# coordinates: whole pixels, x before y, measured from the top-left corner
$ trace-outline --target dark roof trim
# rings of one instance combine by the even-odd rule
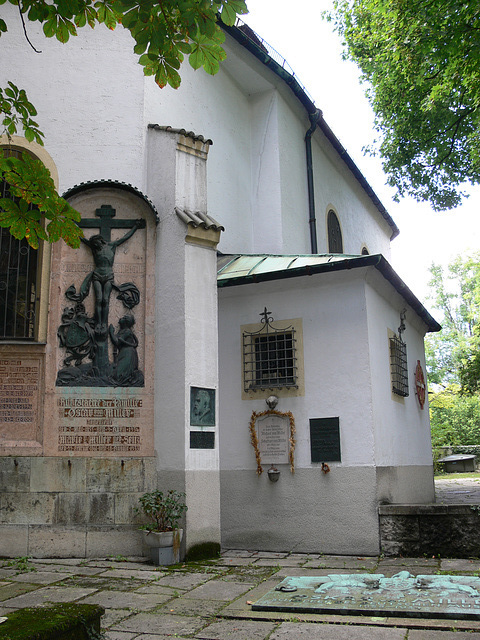
[[[316,106],[297,79],[285,69],[238,27],[234,26],[229,27],[220,22],[221,27],[239,43],[254,55],[261,62],[270,69],[285,82],[304,107],[309,115],[317,112]],[[326,137],[369,197],[374,205],[392,229],[391,241],[401,232],[357,166],[321,115],[317,124]]]
[[[308,265],[302,267],[286,269],[279,271],[268,272],[237,277],[222,280],[217,283],[219,288],[299,277],[323,273],[347,270],[356,268],[374,266],[381,274],[395,289],[426,324],[429,332],[437,332],[441,330],[441,326],[432,316],[394,270],[385,258],[381,254],[373,255],[360,256],[339,261]],[[221,257],[223,269],[228,259],[228,265],[240,255],[232,256],[230,261],[226,255]]]
[[[213,140],[204,138],[204,136],[195,134],[193,131],[188,131],[182,128],[174,128],[170,126],[165,126],[157,124],[148,124],[146,128],[156,130],[170,132],[175,134],[179,134],[192,139],[195,141],[200,141],[206,144],[213,145]]]
[[[133,185],[115,180],[107,180],[87,181],[74,186],[63,193],[62,197],[66,199],[85,191],[102,188],[118,189],[131,193],[145,201],[150,208],[155,218],[156,225],[159,221],[158,213],[153,204],[142,192],[135,187]]]

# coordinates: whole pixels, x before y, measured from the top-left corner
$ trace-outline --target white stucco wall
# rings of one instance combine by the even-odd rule
[[[405,303],[404,299],[383,281],[381,275],[373,270],[369,275],[366,290],[366,298],[368,302],[368,315],[370,358],[372,365],[372,385],[374,402],[375,462],[379,466],[431,465],[432,455],[429,422],[428,397],[422,410],[415,394],[415,367],[419,359],[424,372],[426,372],[423,338],[428,328],[411,308]],[[390,358],[387,328],[398,336],[398,328],[400,324],[400,313],[406,309],[405,330],[401,336],[407,345],[407,356],[409,396],[403,398],[392,393],[390,376],[386,376],[382,364]]]
[[[248,436],[248,424],[252,410],[261,411],[266,409],[265,399],[268,394],[259,391],[257,400],[242,401],[240,325],[256,322],[265,305],[277,320],[301,317],[303,321],[305,396],[280,399],[277,410],[294,412],[297,428],[296,466],[311,467],[308,418],[339,416],[341,427],[342,465],[374,465],[371,393],[366,307],[363,281],[358,274],[335,273],[221,289],[219,293],[219,323],[221,399],[220,412],[222,424],[226,414],[234,416],[235,423],[245,425],[241,428],[228,429],[228,441],[222,454],[222,468],[255,468],[255,458]]]
[[[398,316],[399,297],[374,267],[227,288],[219,290],[220,394],[222,533],[225,546],[247,546],[255,539],[266,548],[308,550],[316,546],[329,553],[373,553],[378,547],[377,501],[401,496],[416,502],[432,500],[433,475],[428,451],[429,431],[427,413],[418,413],[414,394],[405,401],[406,411],[391,395],[387,329]],[[263,476],[255,477],[256,462],[248,427],[252,411],[266,411],[265,399],[272,391],[259,392],[256,400],[242,400],[241,325],[255,322],[265,305],[275,319],[302,318],[305,379],[305,396],[280,398],[276,409],[293,413],[296,426],[295,474],[291,474],[287,465],[275,465],[282,471],[278,483],[273,485]],[[320,463],[311,463],[309,418],[340,417],[341,462],[329,462],[330,473],[323,475]],[[422,328],[414,318],[408,323],[410,348],[422,359]]]

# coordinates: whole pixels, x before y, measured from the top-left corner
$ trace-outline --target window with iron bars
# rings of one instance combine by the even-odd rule
[[[392,384],[392,392],[403,397],[407,397],[409,394],[408,377],[406,343],[402,341],[400,337],[394,336],[389,339],[390,345],[390,361]]]
[[[244,391],[271,388],[297,387],[296,339],[295,330],[292,326],[285,329],[277,329],[271,325],[272,319],[268,317],[271,312],[263,311],[262,328],[255,332],[243,332],[244,374]]]
[[[33,340],[35,336],[37,297],[37,267],[38,251],[32,248],[25,239],[18,240],[11,235],[8,229],[0,228],[0,339],[7,340]],[[0,183],[0,198],[12,199],[8,183],[4,179]],[[22,152],[17,150],[3,149],[4,154],[19,157]]]

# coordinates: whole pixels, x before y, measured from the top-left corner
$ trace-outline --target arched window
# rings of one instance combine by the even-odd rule
[[[26,339],[33,340],[35,335],[37,300],[37,279],[38,251],[32,248],[25,239],[19,240],[13,237],[7,228],[0,228],[0,339],[9,340]],[[0,197],[9,199],[13,198],[10,192],[8,183],[3,179],[0,184]],[[10,148],[2,148],[2,154],[19,158],[24,151]]]
[[[339,221],[336,214],[333,210],[329,210],[327,219],[328,237],[328,241],[329,253],[343,253],[343,243],[341,230]]]
[[[363,246],[361,251],[361,255],[369,255],[369,252],[366,246]]]

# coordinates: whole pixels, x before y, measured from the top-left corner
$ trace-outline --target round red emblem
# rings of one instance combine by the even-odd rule
[[[417,397],[422,410],[424,408],[426,393],[426,387],[424,375],[422,367],[418,359],[415,372],[415,385]]]

